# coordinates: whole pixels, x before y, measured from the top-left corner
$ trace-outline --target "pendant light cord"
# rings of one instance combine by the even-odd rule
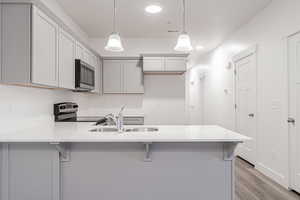
[[[183,24],[183,31],[185,34],[186,30],[186,5],[185,0],[183,0],[183,11],[182,16],[183,14],[182,18],[183,22],[182,20]]]
[[[113,23],[113,31],[115,34],[116,30],[116,0],[114,0],[114,10]]]

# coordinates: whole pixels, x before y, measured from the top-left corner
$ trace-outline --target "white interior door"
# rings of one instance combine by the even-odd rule
[[[288,52],[289,74],[289,119],[290,149],[290,181],[291,179],[290,187],[296,191],[300,192],[300,126],[298,122],[300,122],[300,33],[289,38],[288,45]]]
[[[253,139],[251,140],[239,145],[237,152],[239,156],[251,163],[255,165],[256,155],[256,121],[257,117],[256,110],[256,84],[257,80],[256,75],[256,57],[255,53],[252,53],[240,59],[235,62],[236,72],[236,131]]]

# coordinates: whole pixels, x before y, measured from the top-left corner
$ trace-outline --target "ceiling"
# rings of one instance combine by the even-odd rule
[[[245,23],[259,11],[265,7],[272,0],[187,0],[187,29],[194,42],[200,45],[213,47],[223,40],[227,36],[241,25]],[[122,37],[133,38],[175,38],[179,33],[169,33],[168,30],[181,30],[181,14],[182,0],[117,0],[117,28]],[[113,0],[57,0],[64,9],[82,28],[90,37],[107,37],[112,31]],[[144,7],[152,3],[161,5],[164,10],[160,13],[155,15],[145,14]]]

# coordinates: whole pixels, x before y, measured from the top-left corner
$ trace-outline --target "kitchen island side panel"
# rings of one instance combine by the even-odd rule
[[[0,170],[1,185],[0,192],[0,200],[59,200],[60,191],[59,190],[59,179],[60,181],[59,172],[59,156],[54,146],[46,143],[1,143]]]
[[[224,161],[223,147],[223,143],[154,143],[150,145],[150,154],[151,162],[145,162],[145,145],[141,143],[72,143],[71,148],[71,158],[70,162],[63,162],[61,167],[62,193],[62,200],[86,200],[99,199],[112,200],[119,199],[142,200],[180,200],[184,199],[191,200],[232,200],[233,183],[232,164],[233,161]]]

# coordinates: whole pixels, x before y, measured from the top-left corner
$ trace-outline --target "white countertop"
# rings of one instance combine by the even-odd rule
[[[125,133],[111,132],[90,132],[90,130],[96,127],[91,123],[61,122],[59,123],[45,124],[32,127],[28,127],[23,129],[18,128],[16,131],[11,130],[6,132],[2,131],[0,133],[0,142],[242,142],[251,139],[218,126],[158,126],[154,125],[152,126],[148,125],[144,127],[154,127],[159,128],[159,132],[134,132]],[[135,126],[125,126],[126,128],[131,127],[137,127]]]

